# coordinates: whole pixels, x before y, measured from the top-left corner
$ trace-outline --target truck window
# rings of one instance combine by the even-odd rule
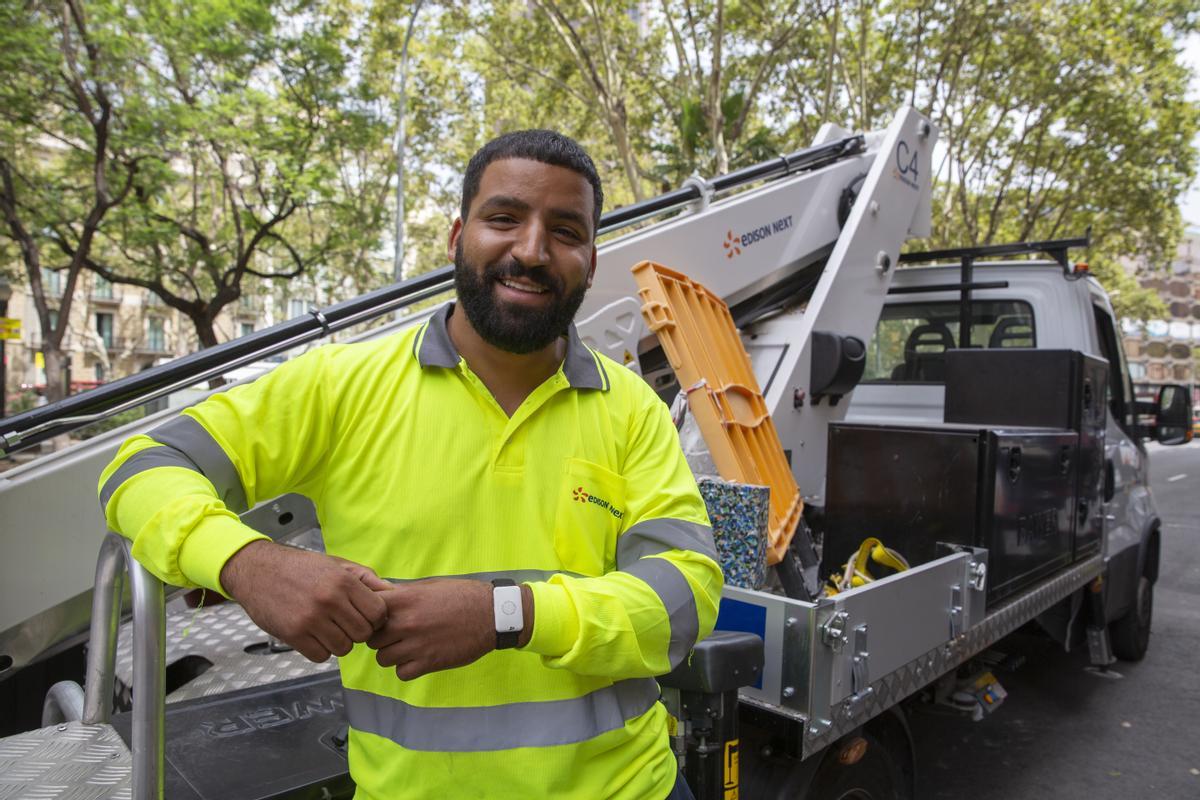
[[[1118,345],[1120,341],[1111,314],[1104,308],[1098,305],[1093,306],[1101,354],[1109,363],[1109,389],[1110,415],[1129,433],[1133,434],[1134,414],[1133,393],[1123,348]]]
[[[863,382],[876,383],[944,383],[945,350],[961,347],[959,302],[935,302],[890,304],[884,307],[868,350]],[[1036,334],[1032,308],[1028,303],[1016,301],[973,301],[970,340],[972,348],[1036,347]]]

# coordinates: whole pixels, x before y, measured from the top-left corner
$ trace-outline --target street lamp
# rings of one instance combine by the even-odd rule
[[[6,403],[7,381],[6,340],[0,337],[0,418],[4,418],[6,414]],[[0,318],[7,317],[8,309],[8,302],[11,296],[11,287],[9,283],[4,277],[0,276]]]

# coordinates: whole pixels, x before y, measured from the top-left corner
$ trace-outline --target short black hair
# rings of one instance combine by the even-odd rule
[[[532,160],[569,169],[585,177],[592,187],[594,200],[593,220],[594,228],[598,229],[604,198],[601,182],[593,161],[584,149],[573,139],[555,131],[542,129],[529,129],[504,134],[489,141],[473,155],[468,164],[463,183],[460,213],[465,223],[471,203],[478,192],[482,175],[488,165],[497,160],[519,158]]]

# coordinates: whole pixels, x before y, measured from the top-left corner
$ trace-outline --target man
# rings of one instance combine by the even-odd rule
[[[602,189],[592,161],[574,141],[550,131],[525,131],[496,138],[473,156],[465,176],[461,212],[448,235],[458,299],[417,328],[373,342],[321,347],[251,384],[216,395],[146,436],[131,437],[101,477],[101,500],[110,527],[132,538],[134,555],[168,583],[219,590],[241,603],[255,622],[314,661],[339,656],[350,733],[349,766],[361,798],[553,798],[636,800],[691,796],[678,779],[654,676],[667,673],[713,628],[722,581],[703,504],[682,455],[666,408],[638,376],[584,347],[571,322],[594,275]],[[277,545],[241,524],[233,512],[291,490],[315,500],[329,557]]]

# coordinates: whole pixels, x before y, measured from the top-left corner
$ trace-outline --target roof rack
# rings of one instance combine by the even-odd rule
[[[898,260],[902,263],[930,263],[939,261],[958,260],[965,265],[981,258],[1034,254],[1047,254],[1066,271],[1071,271],[1067,254],[1070,249],[1086,248],[1090,246],[1090,226],[1083,237],[1064,239],[979,246],[918,252],[901,253]]]
[[[973,273],[976,261],[983,258],[1036,254],[1047,254],[1061,267],[1066,277],[1072,279],[1079,277],[1072,269],[1068,257],[1068,250],[1089,247],[1091,230],[1089,226],[1084,236],[1075,238],[991,245],[905,253],[899,255],[898,262],[929,264],[942,261],[959,261],[961,271],[959,283],[914,287],[892,287],[888,294],[928,293],[934,291],[959,291],[959,348],[971,348],[971,291],[985,289],[1008,288],[1008,281],[975,282]]]

